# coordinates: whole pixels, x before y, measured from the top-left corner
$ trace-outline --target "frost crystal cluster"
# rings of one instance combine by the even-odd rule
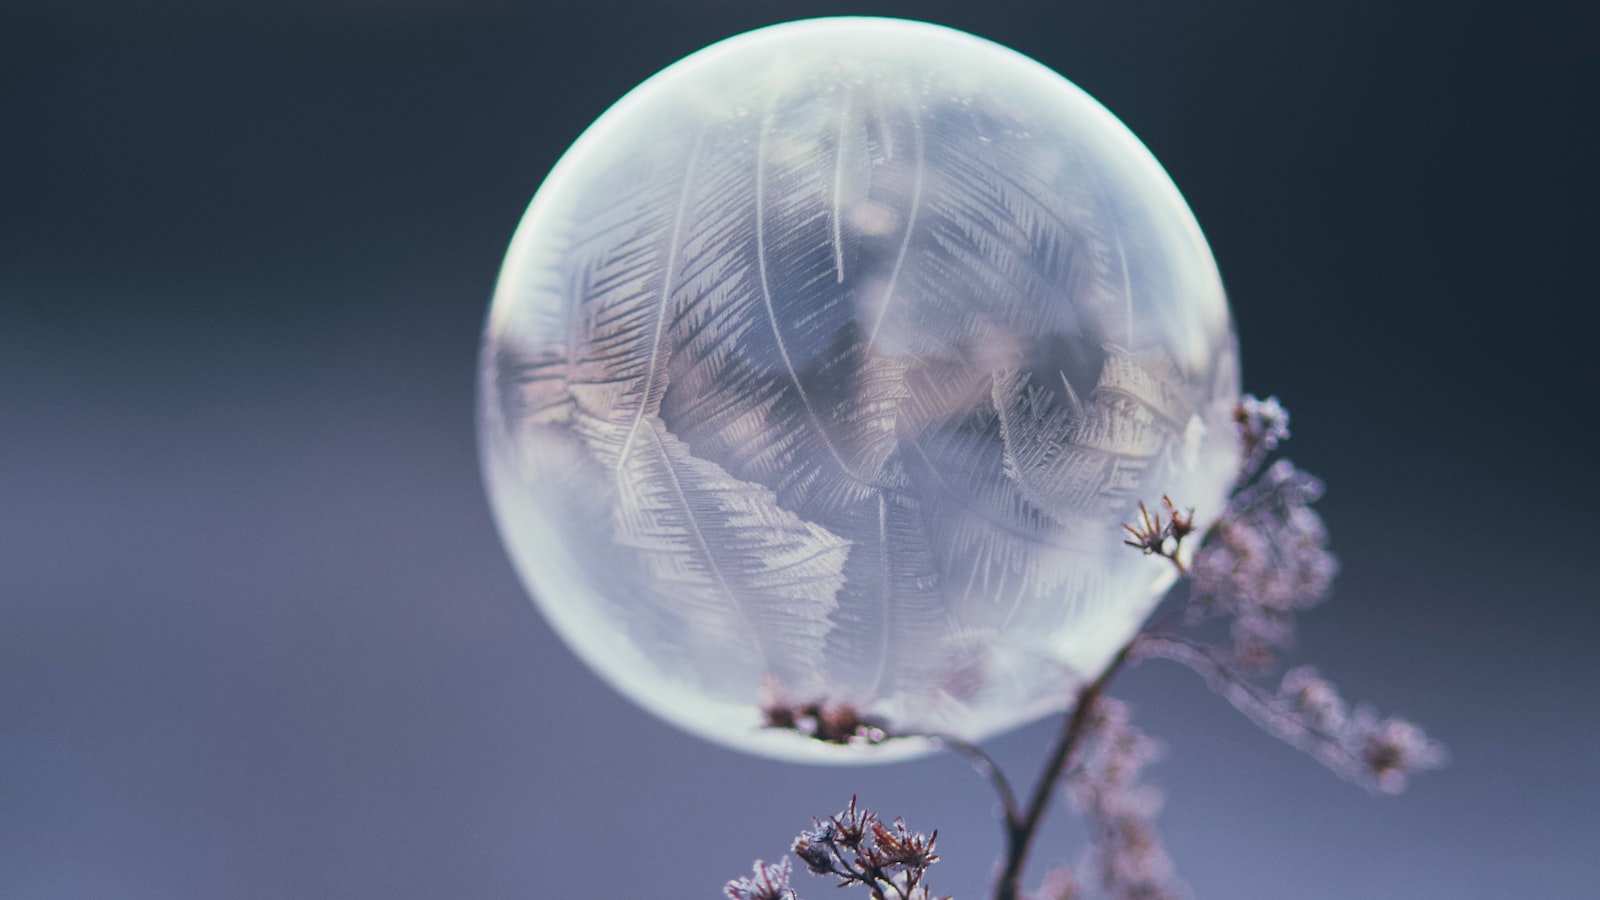
[[[765,28],[712,46],[668,68],[623,98],[582,136],[548,177],[516,233],[494,296],[480,365],[480,432],[491,497],[511,558],[557,631],[600,674],[653,712],[725,744],[790,758],[907,752],[831,747],[759,728],[761,707],[776,701],[844,703],[900,731],[939,731],[973,740],[1062,708],[1132,635],[1174,576],[1169,562],[1127,551],[1123,525],[1166,493],[1197,509],[1202,530],[1220,511],[1239,461],[1233,422],[1239,377],[1229,316],[1213,259],[1187,206],[1150,153],[1105,109],[1057,74],[1005,48],[937,26],[891,20],[823,19]]]

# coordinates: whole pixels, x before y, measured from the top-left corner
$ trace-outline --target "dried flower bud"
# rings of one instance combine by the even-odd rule
[[[1378,721],[1366,709],[1358,712],[1354,726],[1353,740],[1359,741],[1359,758],[1378,790],[1388,794],[1403,791],[1411,775],[1419,771],[1436,768],[1444,763],[1445,755],[1442,746],[1431,740],[1420,727],[1404,719],[1391,717]]]
[[[806,865],[809,871],[817,875],[828,875],[834,873],[834,851],[827,845],[814,843],[802,837],[796,840],[791,849]]]
[[[1322,678],[1312,666],[1301,666],[1284,674],[1278,694],[1287,702],[1289,709],[1305,728],[1336,735],[1345,729],[1349,716],[1348,706],[1331,683]]]
[[[1164,495],[1162,500],[1170,519],[1168,531],[1173,538],[1179,541],[1194,531],[1194,515],[1195,511],[1192,506],[1185,515],[1180,513],[1168,496]]]
[[[1242,453],[1241,480],[1247,478],[1257,470],[1265,457],[1290,435],[1288,413],[1275,396],[1262,400],[1250,395],[1245,395],[1236,408],[1234,417],[1239,429]]]
[[[809,871],[818,875],[838,874],[841,850],[838,845],[839,831],[832,820],[814,820],[815,828],[801,832],[790,849],[806,864]]]
[[[798,895],[789,883],[790,867],[787,859],[770,866],[758,860],[754,863],[752,876],[731,880],[724,886],[724,894],[731,900],[799,900]]]
[[[891,735],[881,723],[860,714],[854,707],[847,704],[830,705],[817,701],[801,704],[792,704],[782,700],[774,700],[761,709],[765,727],[796,732],[825,743],[844,745],[875,745],[890,740]]]
[[[902,819],[895,819],[892,829],[876,822],[872,827],[874,839],[874,861],[881,866],[896,865],[914,869],[925,869],[940,858],[933,852],[938,831],[929,836],[908,832]]]
[[[846,809],[829,819],[838,836],[838,844],[853,851],[860,849],[872,824],[876,821],[876,815],[868,810],[858,809],[857,797],[853,795]]]

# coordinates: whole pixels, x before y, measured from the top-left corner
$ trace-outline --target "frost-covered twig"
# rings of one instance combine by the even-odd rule
[[[1212,689],[1265,730],[1318,760],[1339,775],[1380,793],[1397,793],[1405,788],[1411,775],[1442,766],[1447,758],[1444,747],[1407,720],[1394,717],[1381,718],[1364,704],[1351,709],[1334,686],[1308,665],[1286,671],[1276,691],[1270,691],[1229,663],[1227,656],[1217,648],[1173,636],[1145,636],[1136,643],[1135,654],[1141,658],[1162,658],[1182,663],[1203,676]]]

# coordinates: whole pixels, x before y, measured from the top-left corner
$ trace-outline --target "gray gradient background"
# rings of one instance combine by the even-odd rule
[[[304,0],[257,8],[212,3],[4,0],[0,8],[0,899],[706,897],[851,795],[941,836],[935,888],[979,898],[999,846],[986,787],[951,757],[872,769],[797,768],[733,754],[665,727],[607,690],[560,645],[525,597],[497,543],[476,472],[471,393],[478,330],[503,247],[537,184],[568,142],[626,88],[702,44],[764,23],[838,11],[912,15],[967,29],[1033,55],[1084,86],[1124,119],[1166,165],[1207,231],[1235,304],[1248,389],[1282,396],[1295,415],[1291,456],[1331,484],[1323,507],[1345,567],[1335,600],[1306,619],[1298,659],[1316,660],[1349,694],[1416,717],[1453,748],[1453,764],[1398,798],[1372,798],[1257,731],[1182,670],[1151,662],[1118,683],[1170,756],[1151,772],[1170,798],[1162,821],[1175,858],[1200,898],[1535,898],[1600,896],[1600,703],[1595,696],[1600,493],[1595,482],[1595,97],[1585,80],[1600,32],[1580,4],[1186,2],[801,4],[796,2],[541,6],[488,0]],[[1019,779],[1031,772],[1053,727],[1042,723],[991,744]],[[1076,856],[1071,816],[1057,815],[1039,861]]]

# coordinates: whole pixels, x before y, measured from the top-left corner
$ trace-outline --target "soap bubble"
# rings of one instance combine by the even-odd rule
[[[941,26],[849,17],[783,24],[738,36],[691,55],[631,91],[582,135],[542,185],[513,239],[490,311],[480,369],[480,439],[491,499],[511,558],[557,632],[599,675],[652,712],[721,744],[788,759],[878,759],[922,751],[926,746],[834,747],[761,728],[761,706],[775,701],[847,704],[900,730],[938,731],[976,740],[1065,707],[1137,629],[1174,577],[1171,565],[1123,546],[1122,524],[1165,494],[1198,510],[1200,528],[1219,511],[1238,461],[1229,414],[1237,399],[1237,363],[1228,311],[1214,262],[1188,207],[1150,153],[1105,109],[1057,74],[1008,49]]]

